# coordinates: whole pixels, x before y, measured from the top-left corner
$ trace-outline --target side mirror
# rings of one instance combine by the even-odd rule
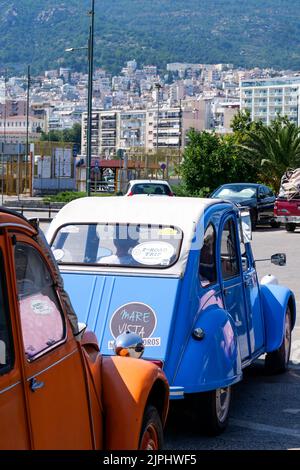
[[[286,254],[284,253],[278,253],[271,256],[271,263],[272,263],[279,266],[285,266],[286,264]]]
[[[142,338],[138,335],[129,331],[125,332],[117,337],[114,343],[114,350],[116,355],[124,357],[128,357],[139,358],[143,356],[144,350],[144,346]]]
[[[240,238],[242,243],[249,243],[252,239],[252,226],[250,212],[247,210],[242,209],[239,211],[240,217],[239,219],[240,223]]]

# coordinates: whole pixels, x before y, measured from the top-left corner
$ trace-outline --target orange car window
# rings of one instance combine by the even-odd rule
[[[47,267],[36,249],[29,245],[21,243],[17,243],[14,254],[15,258],[16,274],[19,304],[24,345],[25,353],[28,359],[31,359],[38,354],[59,342],[64,338],[64,323],[55,291],[51,275]]]

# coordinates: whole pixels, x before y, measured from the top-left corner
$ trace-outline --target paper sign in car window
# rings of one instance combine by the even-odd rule
[[[145,242],[138,245],[133,249],[131,254],[134,260],[141,264],[146,265],[152,266],[159,265],[167,266],[170,264],[170,260],[175,253],[174,247],[170,243],[158,241],[156,242]]]

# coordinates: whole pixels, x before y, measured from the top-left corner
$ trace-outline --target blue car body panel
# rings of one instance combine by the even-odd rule
[[[260,288],[265,321],[265,352],[271,352],[279,348],[283,339],[285,315],[288,304],[291,308],[292,320],[292,327],[294,327],[296,318],[295,316],[296,308],[294,294],[286,287],[278,285],[264,285]]]

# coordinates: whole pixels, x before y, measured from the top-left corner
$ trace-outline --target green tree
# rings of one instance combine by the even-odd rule
[[[255,167],[241,159],[238,147],[236,144],[234,135],[224,136],[219,136],[214,133],[202,132],[191,130],[188,135],[189,141],[184,153],[184,157],[180,169],[184,186],[188,194],[193,195],[202,195],[214,189],[223,184],[244,181],[256,181],[257,172]]]
[[[281,177],[288,168],[294,168],[300,165],[300,128],[294,123],[289,121],[287,118],[278,116],[269,126],[263,124],[258,131],[251,130],[247,132],[247,137],[244,143],[240,146],[248,155],[252,160],[260,162],[260,171],[262,180],[268,184],[272,185],[276,191],[279,189]]]
[[[81,126],[79,123],[75,123],[71,129],[56,130],[52,130],[47,133],[43,132],[41,134],[41,140],[43,141],[62,142],[68,142],[77,143],[80,147],[81,143]]]

